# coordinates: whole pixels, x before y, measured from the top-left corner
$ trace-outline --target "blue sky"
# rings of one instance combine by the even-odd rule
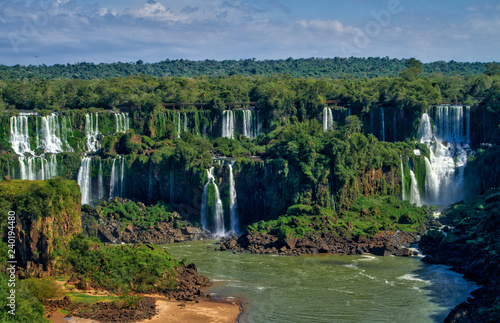
[[[397,58],[415,57],[425,62],[444,60],[491,62],[500,60],[500,2],[493,0],[468,1],[464,0],[232,0],[124,0],[120,1],[68,0],[0,0],[0,64],[11,65],[45,64],[85,62],[155,62],[167,59],[215,60],[252,58],[265,59],[324,57],[368,57],[373,56]]]

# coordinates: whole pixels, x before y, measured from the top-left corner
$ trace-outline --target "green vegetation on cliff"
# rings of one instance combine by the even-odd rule
[[[183,265],[177,261],[163,248],[150,245],[128,245],[106,246],[101,243],[80,235],[74,238],[70,243],[66,262],[74,272],[83,276],[86,281],[90,282],[96,286],[111,290],[122,291],[126,290],[142,292],[162,292],[166,289],[176,289],[176,268]]]
[[[301,238],[307,236],[318,237],[325,234],[347,237],[372,237],[380,231],[420,231],[429,213],[426,209],[410,205],[408,201],[404,202],[393,197],[361,197],[348,209],[335,215],[331,210],[305,205],[295,205],[288,208],[287,214],[276,220],[256,222],[248,227],[247,233],[252,234],[258,233],[276,235],[283,241],[291,237]]]

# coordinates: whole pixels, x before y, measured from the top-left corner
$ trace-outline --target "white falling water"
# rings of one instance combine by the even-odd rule
[[[45,153],[56,153],[73,151],[68,142],[67,141],[68,134],[71,130],[68,126],[69,118],[61,115],[61,117],[54,113],[50,115],[37,118],[37,146],[44,149]]]
[[[20,114],[19,116],[10,117],[10,140],[12,148],[16,154],[20,155],[24,155],[26,153],[34,154],[30,147],[29,136],[29,130],[28,115],[24,114]]]
[[[80,186],[80,188],[82,195],[82,199],[81,203],[82,205],[91,203],[91,179],[90,175],[91,161],[91,157],[83,157],[81,165],[78,174],[77,181]]]
[[[102,162],[101,158],[99,161],[99,165],[98,182],[98,198],[99,200],[103,198],[104,196],[103,177]]]
[[[229,197],[230,219],[230,227],[232,232],[238,233],[239,231],[239,218],[237,206],[237,195],[235,187],[235,183],[234,178],[232,165],[230,162],[229,166],[230,176],[229,188],[230,187]]]
[[[254,125],[253,111],[251,110],[244,110],[242,111],[243,115],[243,135],[248,138],[255,138]]]
[[[222,126],[222,137],[231,138],[229,139],[234,139],[234,124],[233,111],[229,110],[225,110],[223,113]]]
[[[421,205],[420,196],[420,194],[417,181],[414,173],[413,170],[410,170],[411,182],[410,202],[413,204],[416,203],[417,205]]]
[[[100,149],[100,144],[97,138],[99,134],[98,116],[97,112],[93,114],[85,114],[85,133],[86,139],[85,150],[88,152],[94,152]]]
[[[56,155],[50,155],[47,159],[45,156],[33,157],[19,157],[19,178],[25,180],[43,180],[51,178],[57,176],[57,164]]]
[[[129,113],[115,113],[115,133],[120,133],[118,132],[124,133],[128,131],[130,122],[129,121]]]
[[[384,109],[385,108],[381,107],[381,140],[384,141],[385,141],[385,126],[384,113]]]
[[[329,129],[334,129],[333,118],[333,114],[331,108],[325,107],[323,111],[323,131],[327,131]]]
[[[224,215],[222,203],[220,196],[218,187],[215,182],[215,179],[213,175],[213,167],[211,167],[210,170],[207,170],[208,179],[203,189],[202,201],[200,217],[201,223],[203,228],[209,230],[208,225],[208,221],[207,217],[208,213],[208,187],[210,184],[214,185],[214,189],[215,193],[214,197],[215,199],[214,215],[212,233],[217,237],[221,237],[225,235],[224,220]]]
[[[434,129],[432,128],[430,119],[428,114],[424,113],[422,117],[419,129],[420,141],[428,146],[430,150],[430,158],[425,160],[426,165],[425,196],[420,196],[420,202],[430,205],[440,205],[445,206],[463,199],[464,168],[466,164],[469,147],[466,143],[469,142],[468,134],[469,130],[465,128],[468,123],[463,119],[463,107],[459,106],[439,106],[431,109],[435,116],[434,125]]]
[[[120,158],[121,163],[120,176],[120,196],[123,197],[124,197],[125,179],[125,160],[124,158]]]
[[[109,199],[112,199],[115,195],[116,176],[116,169],[115,165],[116,163],[116,159],[113,159],[112,167],[111,171],[110,184],[109,195]]]
[[[187,132],[189,131],[188,125],[188,121],[186,113],[183,113],[184,119],[184,130],[182,131]]]
[[[402,179],[401,177],[402,182],[401,186],[402,196],[402,200],[404,201],[406,200],[406,196],[405,192],[406,188],[405,183],[405,178],[404,169],[403,165],[402,156],[400,156],[400,165],[401,173]]]

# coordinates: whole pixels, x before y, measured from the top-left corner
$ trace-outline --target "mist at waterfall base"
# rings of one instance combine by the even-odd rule
[[[230,251],[213,251],[213,241],[193,242],[163,245],[174,257],[184,258],[196,264],[199,272],[211,278],[214,286],[205,291],[223,297],[234,297],[240,299],[243,305],[243,312],[240,322],[410,322],[442,322],[452,308],[467,298],[469,292],[475,288],[475,284],[463,279],[462,275],[452,272],[448,267],[437,265],[429,265],[420,261],[420,257],[378,257],[370,255],[351,256],[331,255],[313,255],[296,257],[242,253],[234,254]]]

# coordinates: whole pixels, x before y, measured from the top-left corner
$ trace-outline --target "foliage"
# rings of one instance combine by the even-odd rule
[[[32,278],[27,279],[23,281],[31,292],[38,300],[42,302],[47,299],[57,298],[62,295],[61,290],[62,286],[57,283],[54,278],[49,277],[45,277],[40,279]]]
[[[257,232],[277,235],[283,241],[290,237],[319,236],[323,234],[330,234],[349,237],[364,236],[373,237],[377,232],[389,230],[416,231],[421,228],[428,215],[428,210],[410,205],[408,201],[404,202],[393,197],[360,197],[351,208],[336,214],[331,210],[319,208],[318,215],[310,215],[316,212],[310,207],[299,205],[291,206],[286,216],[282,216],[275,220],[258,222],[248,227],[247,233],[253,233]]]
[[[71,240],[67,258],[67,262],[75,272],[82,275],[98,286],[111,290],[123,291],[125,290],[147,292],[157,292],[169,287],[175,287],[176,267],[181,265],[163,248],[150,245],[131,245],[107,246],[80,235]]]
[[[4,300],[0,306],[0,321],[5,323],[16,322],[50,322],[44,317],[45,313],[44,308],[38,299],[33,294],[28,287],[25,281],[21,281],[15,280],[16,287],[15,288],[16,292],[15,297],[16,302],[15,317],[7,312],[12,308],[7,306],[7,300],[10,295],[11,287],[8,286],[9,282],[9,275],[1,270],[0,273],[0,297]]]

